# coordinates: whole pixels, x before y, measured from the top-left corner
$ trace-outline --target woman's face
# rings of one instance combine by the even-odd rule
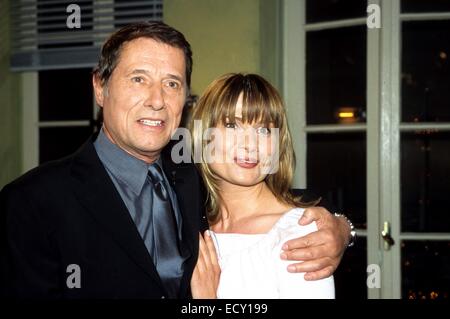
[[[243,96],[242,92],[236,104],[235,119],[234,123],[227,119],[227,123],[224,126],[221,122],[217,127],[210,130],[210,140],[205,149],[206,159],[211,170],[219,179],[219,185],[226,183],[242,186],[252,186],[261,183],[269,173],[273,173],[274,166],[278,152],[278,129],[274,128],[272,124],[268,127],[262,123],[242,123],[242,104]]]

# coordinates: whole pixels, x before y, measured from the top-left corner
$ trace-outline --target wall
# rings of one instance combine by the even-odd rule
[[[21,174],[21,112],[20,107],[21,103],[20,96],[20,90],[21,86],[20,79],[20,74],[9,72],[9,49],[10,45],[9,36],[9,20],[10,16],[7,0],[0,0],[0,188]]]
[[[182,32],[191,44],[194,56],[194,65],[192,83],[192,92],[199,95],[213,79],[225,73],[232,72],[255,72],[264,75],[275,85],[279,85],[277,51],[278,31],[276,27],[279,1],[273,0],[229,0],[225,1],[207,0],[164,0],[164,21]]]

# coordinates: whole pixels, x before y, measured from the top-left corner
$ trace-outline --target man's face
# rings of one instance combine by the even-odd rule
[[[150,163],[157,159],[161,151],[170,140],[171,136],[178,126],[180,122],[187,91],[184,54],[182,50],[156,41],[148,38],[139,38],[126,43],[122,48],[117,65],[105,87],[101,86],[99,79],[94,76],[93,80],[96,99],[98,104],[103,107],[105,133],[112,141],[124,150],[135,157]]]

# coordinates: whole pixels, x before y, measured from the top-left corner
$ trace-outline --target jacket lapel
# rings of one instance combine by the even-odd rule
[[[157,273],[156,269],[141,237],[126,207],[97,154],[93,145],[94,137],[92,137],[75,155],[71,171],[73,189],[79,201],[95,219],[111,236],[124,250],[134,262],[138,265],[155,280],[164,289],[160,278]]]

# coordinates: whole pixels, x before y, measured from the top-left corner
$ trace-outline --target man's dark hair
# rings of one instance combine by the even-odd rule
[[[102,85],[107,84],[110,77],[117,65],[124,42],[125,43],[141,37],[148,38],[181,49],[184,53],[186,68],[186,80],[188,92],[190,88],[192,67],[192,53],[190,45],[187,41],[182,33],[162,22],[141,22],[130,24],[113,33],[106,41],[103,45],[100,58],[97,66],[94,70],[94,74],[101,80]]]

